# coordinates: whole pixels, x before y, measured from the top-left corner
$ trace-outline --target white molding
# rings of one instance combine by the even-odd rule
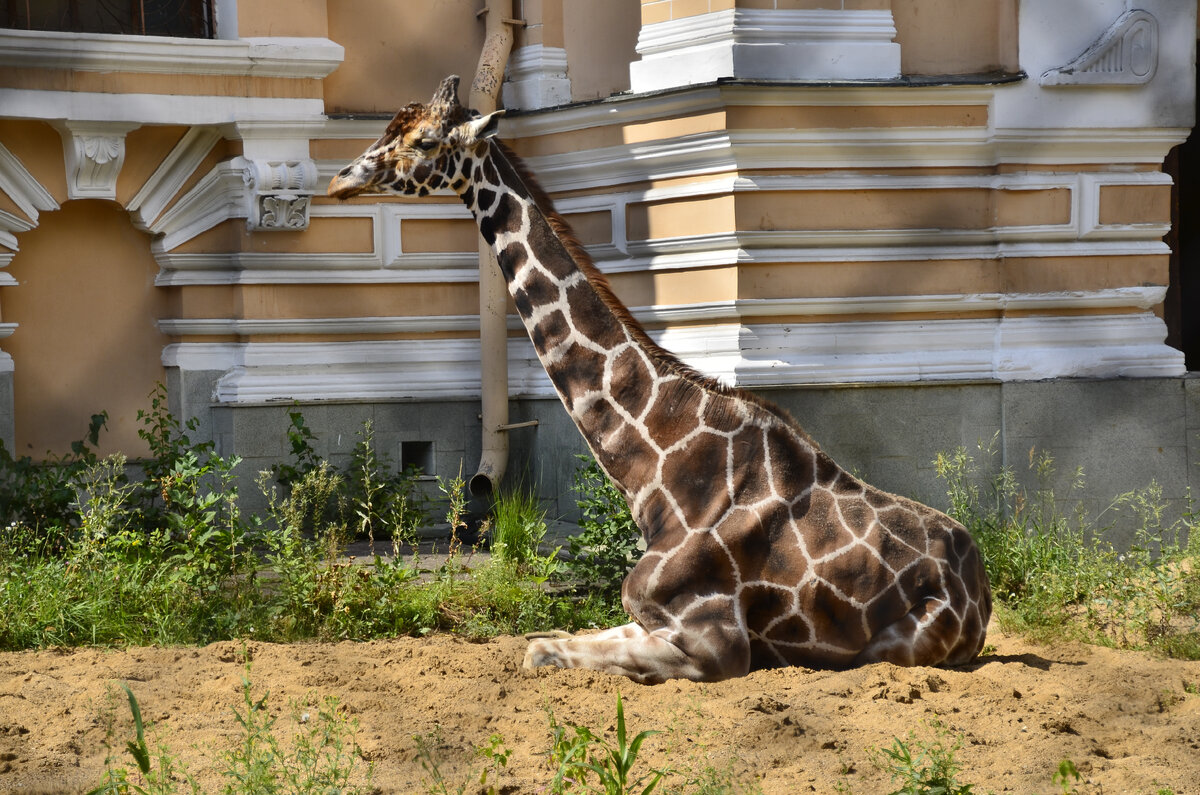
[[[1043,86],[1059,87],[1096,86],[1123,86],[1142,85],[1151,81],[1156,73],[1159,54],[1159,32],[1157,19],[1146,10],[1136,9],[1124,13],[1094,42],[1083,52],[1063,66],[1050,69],[1041,74],[1039,83]]]
[[[231,335],[244,336],[267,335],[309,335],[314,334],[341,335],[405,333],[436,333],[480,330],[478,315],[447,315],[443,316],[424,316],[297,318],[240,319],[233,318],[163,319],[157,321],[157,326],[162,333],[169,335]]]
[[[224,161],[216,165],[148,227],[149,232],[162,236],[152,242],[151,247],[162,265],[160,254],[171,249],[226,220],[247,215],[243,169],[232,161]]]
[[[217,125],[250,120],[293,121],[299,122],[322,119],[324,115],[324,101],[318,98],[298,98],[172,95],[136,93],[120,94],[120,101],[114,101],[114,95],[84,92],[0,88],[0,105],[5,117],[53,121],[65,119],[76,119],[101,122],[126,122],[140,124]]]
[[[28,218],[35,225],[40,211],[56,211],[60,206],[49,192],[1,142],[0,144],[0,190],[6,194]],[[15,232],[11,227],[5,227]]]
[[[138,229],[148,230],[222,137],[219,131],[210,127],[191,127],[129,202],[126,208],[131,214]]]
[[[1164,377],[1184,373],[1182,354],[1164,345],[1165,325],[1149,311],[1135,314],[919,321],[868,321],[685,326],[650,333],[688,363],[731,384],[758,387],[832,383],[876,383],[957,380],[1019,381],[1069,377]],[[224,371],[215,386],[214,400],[229,404],[252,404],[287,401],[471,398],[479,395],[479,343],[474,338],[394,341],[301,343],[174,343],[163,350],[163,365],[191,370]],[[514,397],[542,397],[554,392],[526,337],[509,338],[510,392]]]
[[[727,78],[837,80],[890,79],[900,75],[900,45],[894,42],[896,31],[890,10],[774,10],[730,9],[641,26],[636,49],[642,59],[629,64],[632,91],[645,92]]]
[[[14,252],[20,249],[16,235],[34,228],[35,224],[24,218],[4,210],[0,210],[0,245],[10,249]],[[2,256],[6,259],[1,267],[11,262],[12,255],[6,252]]]
[[[545,46],[539,43],[522,47],[513,52],[507,63],[505,80],[502,85],[503,106],[507,108],[539,109],[569,103],[571,99],[571,87],[567,72],[568,66],[566,49]]]
[[[630,313],[642,324],[701,323],[719,325],[785,316],[806,317],[922,313],[1003,312],[1013,310],[1034,310],[1039,312],[1129,309],[1149,310],[1163,302],[1166,290],[1162,285],[1095,290],[1045,293],[998,293],[727,300],[676,305],[630,306]],[[479,315],[437,315],[433,316],[390,316],[302,318],[170,318],[157,321],[158,328],[163,334],[184,336],[335,335],[479,331]],[[517,315],[506,316],[509,330],[524,329]]]
[[[717,176],[709,180],[620,192],[565,197],[556,202],[561,213],[608,211],[611,222],[611,242],[587,247],[604,273],[686,269],[748,263],[768,263],[993,259],[1004,257],[1063,257],[1160,255],[1169,251],[1161,239],[1168,229],[1166,223],[1099,225],[1099,189],[1112,185],[1167,185],[1171,178],[1160,172],[1047,173],[1033,172],[990,175],[948,175],[826,174],[774,176]],[[879,229],[744,231],[628,242],[624,221],[629,203],[764,191],[933,190],[976,187],[992,191],[1063,190],[1072,193],[1072,216],[1064,222],[1022,226],[990,226],[973,229]],[[226,217],[243,217],[244,210],[209,215],[219,198],[202,202],[198,194],[193,206],[177,205],[177,212],[198,215],[207,220],[186,229],[182,218],[163,218],[155,228],[170,235],[153,244],[162,270],[157,281],[160,286],[193,284],[473,282],[478,277],[475,252],[405,252],[401,221],[419,218],[470,219],[470,215],[459,202],[316,205],[312,216],[371,218],[375,227],[372,251],[355,253],[234,253],[174,254],[168,249]],[[320,179],[331,174],[334,163],[319,162]],[[203,181],[193,193],[218,187]],[[232,181],[224,188],[233,194]]]
[[[344,61],[344,47],[326,38],[265,37],[238,39],[199,39],[171,37],[0,29],[0,66],[81,71],[277,77],[319,79],[326,77]]]

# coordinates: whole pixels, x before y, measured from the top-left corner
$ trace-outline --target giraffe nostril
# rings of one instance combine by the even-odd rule
[[[352,170],[352,166],[347,166],[338,172],[338,176],[343,177],[349,176]]]

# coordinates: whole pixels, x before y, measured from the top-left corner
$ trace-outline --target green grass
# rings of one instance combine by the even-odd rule
[[[211,442],[193,441],[195,423],[181,424],[168,413],[162,387],[150,395],[151,409],[138,415],[152,456],[132,470],[119,455],[101,460],[92,451],[107,417],[99,413],[71,455],[42,465],[0,454],[0,650],[58,645],[195,644],[242,637],[273,641],[359,639],[447,631],[478,637],[559,628],[603,627],[624,621],[618,593],[640,537],[621,495],[593,461],[585,460],[575,478],[582,523],[566,560],[540,546],[546,534],[545,510],[527,488],[502,492],[491,510],[491,562],[480,566],[461,542],[466,498],[461,477],[440,483],[451,529],[449,561],[435,572],[422,574],[419,560],[398,555],[399,546],[427,516],[428,505],[416,495],[412,473],[398,475],[375,450],[373,430],[365,425],[348,467],[339,471],[317,456],[301,414],[289,412],[293,463],[260,476],[268,507],[263,516],[243,515],[233,474],[240,461],[220,456]],[[981,549],[1003,626],[1044,639],[1067,637],[1200,660],[1200,536],[1191,507],[1172,516],[1157,484],[1118,496],[1098,518],[1082,510],[1083,474],[1075,473],[1069,494],[1054,494],[1054,458],[1031,452],[1028,488],[1011,467],[990,467],[991,446],[972,454],[963,449],[940,455],[934,465],[946,485],[951,514],[967,526]],[[1108,525],[1120,517],[1136,528],[1133,545],[1120,551],[1104,540]],[[372,541],[370,560],[350,562],[341,556],[346,543],[356,536]],[[390,542],[390,556],[374,547]]]
[[[620,622],[624,617],[614,600],[546,588],[557,567],[555,554],[541,555],[536,546],[545,532],[544,517],[531,497],[509,498],[498,503],[507,540],[487,564],[468,567],[473,551],[460,543],[465,499],[461,477],[441,484],[449,509],[451,559],[431,576],[422,576],[420,560],[398,554],[425,509],[413,496],[412,481],[392,475],[371,451],[372,429],[366,427],[347,471],[338,471],[312,454],[301,418],[292,413],[293,449],[302,451],[284,479],[264,472],[258,481],[269,502],[264,516],[243,516],[231,473],[240,462],[220,457],[210,443],[191,443],[188,431],[165,412],[163,395],[154,393],[151,411],[140,416],[155,459],[142,463],[143,478],[132,481],[123,457],[100,459],[88,454],[42,467],[0,456],[3,493],[37,499],[38,510],[5,502],[0,527],[0,649],[12,650],[59,645],[202,644],[222,639],[249,638],[273,641],[363,639],[448,630],[477,638],[558,627],[571,630]],[[347,561],[342,552],[352,536],[391,542],[391,554],[374,554],[366,561]]]
[[[1116,496],[1099,516],[1089,516],[1083,506],[1084,472],[1075,471],[1070,495],[1056,494],[1049,484],[1054,474],[1054,458],[1047,453],[1030,452],[1029,469],[1036,488],[1022,486],[1014,469],[1002,466],[994,477],[984,478],[982,460],[994,455],[994,446],[979,445],[978,457],[962,448],[936,457],[935,468],[947,486],[951,515],[965,525],[978,544],[991,582],[998,617],[1005,629],[1027,633],[1042,641],[1068,637],[1122,648],[1147,649],[1175,657],[1200,660],[1200,532],[1195,532],[1198,517],[1190,503],[1172,517],[1158,483]],[[1126,550],[1117,550],[1105,537],[1118,518],[1133,528],[1133,544]]]

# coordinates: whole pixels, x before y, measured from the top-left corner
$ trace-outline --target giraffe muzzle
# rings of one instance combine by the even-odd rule
[[[349,167],[334,176],[327,189],[327,197],[341,200],[350,198],[363,192],[365,185],[353,172]]]

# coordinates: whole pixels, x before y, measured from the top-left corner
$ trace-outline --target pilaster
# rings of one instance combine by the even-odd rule
[[[641,60],[630,64],[631,88],[636,93],[727,79],[824,81],[890,79],[900,75],[900,45],[894,41],[896,33],[889,0],[852,3],[836,0],[642,0],[642,26],[637,47]]]
[[[507,65],[502,97],[504,106],[508,108],[542,108],[565,104],[571,101],[571,90],[563,30],[563,0],[517,0],[515,6],[516,16],[526,24],[517,30],[516,43]]]

